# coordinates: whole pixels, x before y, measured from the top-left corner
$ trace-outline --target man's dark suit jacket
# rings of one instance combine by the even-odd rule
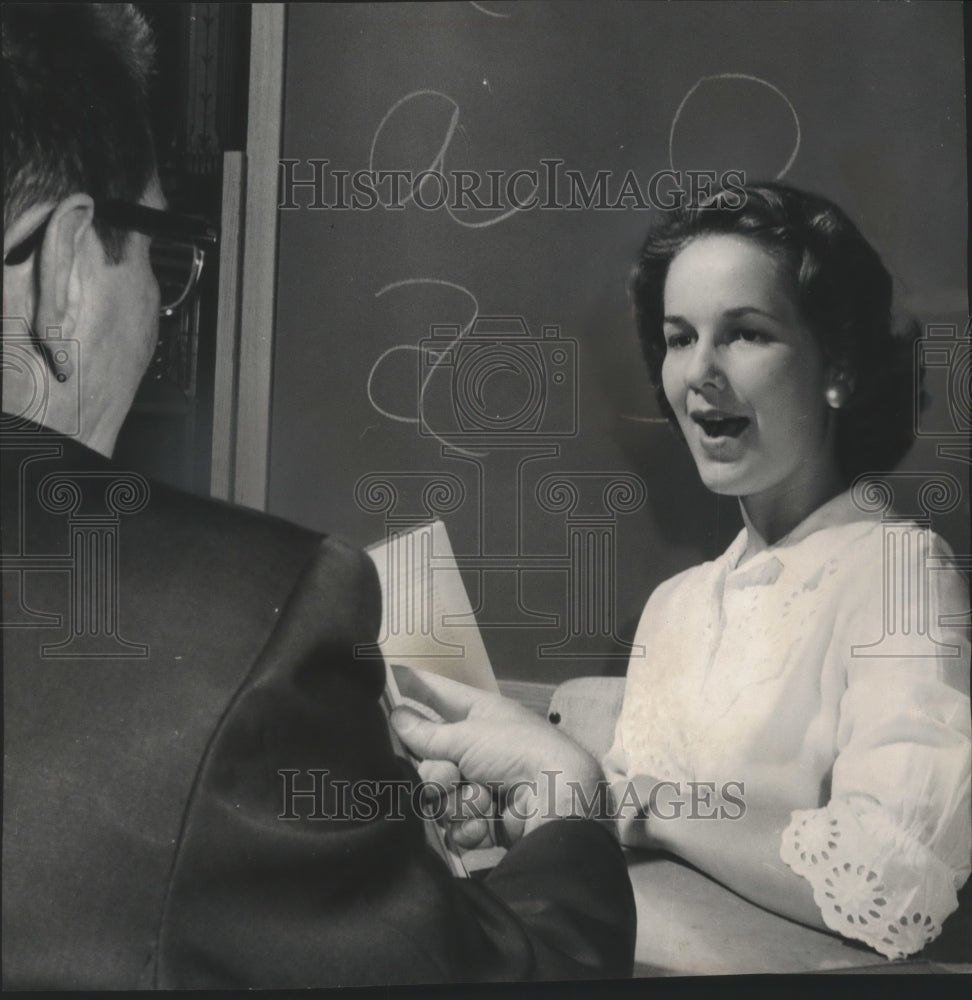
[[[484,882],[454,879],[425,842],[417,816],[336,819],[333,780],[416,781],[414,770],[393,754],[379,698],[384,683],[381,660],[355,657],[355,646],[375,640],[380,622],[380,593],[370,561],[356,551],[285,522],[141,481],[60,435],[6,423],[2,440],[4,740],[3,867],[3,970],[5,987],[131,988],[189,986],[286,986],[624,976],[632,971],[634,904],[621,852],[608,831],[588,820],[550,822],[519,842]],[[295,771],[294,788],[312,788],[311,769],[326,771],[326,808],[308,798],[299,802],[302,818],[287,820],[281,771]]]

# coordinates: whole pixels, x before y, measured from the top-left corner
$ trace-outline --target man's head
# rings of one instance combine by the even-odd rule
[[[4,329],[13,318],[29,331],[30,342],[14,351],[4,340],[4,409],[26,413],[42,376],[45,399],[41,413],[33,418],[55,429],[75,432],[82,442],[109,455],[147,363],[157,334],[158,287],[149,265],[149,237],[107,224],[98,208],[116,201],[162,207],[146,95],[153,57],[152,39],[144,19],[129,5],[73,4],[4,4],[0,98],[4,127]],[[76,347],[77,357],[62,365],[51,348],[50,332]],[[29,255],[12,253],[28,241]]]

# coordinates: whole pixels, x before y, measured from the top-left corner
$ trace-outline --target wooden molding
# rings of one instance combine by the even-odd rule
[[[240,151],[227,151],[223,155],[220,257],[214,386],[210,492],[214,498],[233,500],[233,480],[239,348],[241,289],[241,260],[243,248],[243,215],[245,203],[245,154]]]
[[[247,142],[247,184],[243,256],[236,444],[233,497],[236,502],[261,510],[265,509],[268,471],[278,231],[278,178],[281,143],[285,45],[285,4],[255,3],[252,8],[251,48]]]

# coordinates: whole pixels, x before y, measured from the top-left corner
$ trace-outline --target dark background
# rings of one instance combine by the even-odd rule
[[[476,556],[536,557],[519,577],[521,606],[493,616],[507,625],[483,631],[498,676],[552,682],[578,674],[624,672],[616,644],[593,636],[588,659],[539,659],[538,645],[558,641],[567,618],[565,514],[547,512],[536,502],[537,481],[548,473],[634,473],[646,483],[647,503],[614,519],[616,634],[629,636],[650,590],[666,576],[720,552],[741,526],[735,501],[707,494],[677,439],[658,416],[634,336],[623,284],[649,217],[643,211],[529,211],[484,228],[463,228],[440,209],[425,212],[413,204],[400,211],[281,211],[268,510],[363,545],[386,534],[386,514],[365,509],[354,493],[359,479],[374,472],[411,487],[444,472],[463,482],[466,500],[444,516],[475,607],[483,595]],[[669,132],[681,101],[702,76],[732,73],[759,77],[785,93],[799,117],[802,144],[786,179],[841,203],[877,247],[898,282],[900,305],[926,323],[966,323],[966,173],[962,7],[950,4],[737,3],[733,4],[485,3],[289,6],[283,156],[329,159],[331,169],[364,169],[379,122],[409,92],[434,88],[459,105],[458,126],[443,159],[446,170],[539,169],[543,157],[558,157],[590,181],[598,170],[610,170],[615,191],[629,168],[643,184],[669,164]],[[480,316],[520,315],[535,339],[548,324],[576,345],[577,434],[558,438],[524,428],[507,439],[523,449],[492,448],[475,462],[448,455],[415,424],[391,420],[368,404],[367,377],[383,352],[397,345],[419,345],[435,324],[465,325],[473,315],[468,297],[442,285],[411,286],[376,294],[392,282],[422,278],[454,282],[477,297]],[[673,164],[678,169],[743,169],[750,179],[773,177],[784,167],[796,142],[793,116],[778,92],[747,79],[704,82],[684,106],[673,139]],[[454,110],[444,98],[427,96],[404,105],[379,136],[374,166],[422,171],[434,161]],[[381,407],[402,416],[417,417],[418,352],[395,351],[375,373],[373,391]],[[496,415],[517,411],[525,392],[522,376],[508,370],[485,382],[483,406]],[[945,471],[968,483],[968,463],[936,456],[937,437],[922,438],[904,468],[924,474]],[[459,391],[442,369],[429,384],[427,414],[438,428],[450,419]],[[934,521],[959,552],[968,552],[968,489],[960,507]],[[948,388],[931,381],[935,407],[922,426],[949,431]],[[561,398],[547,387],[544,431],[562,429]],[[530,613],[559,616],[559,625],[529,627]],[[525,464],[517,482],[516,464],[546,445],[555,453]],[[499,573],[491,582],[515,595],[517,576]],[[574,512],[597,514],[597,492]],[[422,504],[403,504],[394,512],[413,515]]]
[[[136,3],[153,30],[156,55],[150,110],[161,184],[171,211],[202,218],[218,230],[221,219],[223,151],[246,148],[250,26],[250,3]],[[117,441],[115,458],[129,467],[184,489],[208,495],[210,488],[219,271],[219,246],[208,251],[196,292],[174,316],[160,318],[158,346]]]

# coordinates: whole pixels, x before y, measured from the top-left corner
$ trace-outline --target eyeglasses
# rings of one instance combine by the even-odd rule
[[[160,314],[170,316],[186,302],[199,281],[207,252],[214,249],[218,241],[218,231],[204,220],[138,204],[113,200],[95,204],[95,216],[112,227],[141,232],[151,238],[150,261],[160,289]],[[53,211],[42,224],[4,256],[4,264],[10,266],[22,264],[41,246]]]

